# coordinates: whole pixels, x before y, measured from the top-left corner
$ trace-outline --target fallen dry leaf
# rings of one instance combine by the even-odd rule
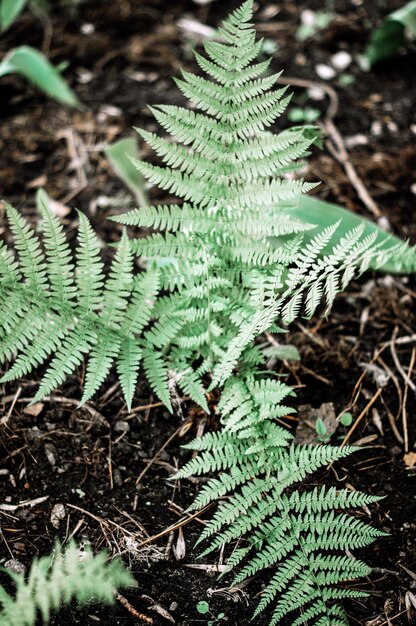
[[[323,403],[318,409],[314,408],[310,405],[302,405],[298,407],[298,414],[299,420],[297,429],[295,442],[304,444],[307,443],[311,443],[316,444],[318,440],[318,435],[316,431],[316,424],[318,419],[321,419],[325,425],[326,429],[326,434],[329,438],[336,430],[337,426],[335,410],[333,403]]]
[[[410,452],[406,454],[405,454],[403,458],[404,462],[405,462],[406,466],[412,468],[416,466],[416,453],[414,452]]]
[[[71,208],[60,202],[49,198],[49,200],[48,204],[49,208],[56,216],[61,218],[65,217],[71,212]]]
[[[42,410],[44,406],[44,404],[40,402],[28,406],[23,409],[23,413],[29,415],[36,417],[39,415]]]

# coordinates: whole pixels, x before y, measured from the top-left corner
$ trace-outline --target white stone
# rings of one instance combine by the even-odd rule
[[[325,93],[323,89],[319,87],[312,87],[308,89],[308,94],[310,98],[311,99],[315,101],[320,101],[324,99],[325,97]]]
[[[382,217],[378,218],[377,223],[380,229],[386,232],[390,232],[391,230],[391,226],[389,221],[387,217],[383,216],[380,216]]]
[[[352,61],[352,57],[348,52],[344,51],[339,51],[331,57],[332,64],[337,70],[342,71],[346,69],[350,65]]]
[[[393,133],[397,133],[399,129],[397,123],[393,121],[388,121],[387,123],[387,127],[390,132]]]
[[[95,28],[94,24],[90,23],[86,23],[82,24],[80,29],[81,33],[85,35],[89,35],[95,32]]]
[[[316,18],[315,13],[315,12],[309,9],[307,9],[301,12],[301,20],[303,24],[309,26],[313,26],[315,23]]]
[[[355,135],[346,137],[345,140],[345,144],[348,148],[352,148],[361,145],[367,145],[368,143],[368,139],[366,135],[362,134],[357,134]]]
[[[9,559],[3,566],[11,572],[15,574],[21,575],[24,574],[26,569],[24,565],[19,561],[15,559]]]
[[[336,75],[336,73],[335,69],[327,65],[323,64],[317,64],[315,67],[316,74],[323,80],[329,80],[333,79]]]
[[[380,136],[382,133],[382,124],[378,121],[374,121],[371,125],[371,134],[374,136]]]

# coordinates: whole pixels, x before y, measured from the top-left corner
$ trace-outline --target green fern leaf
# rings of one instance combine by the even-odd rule
[[[17,588],[13,597],[0,587],[0,626],[35,626],[39,613],[45,625],[50,620],[52,613],[74,600],[81,604],[96,602],[108,604],[114,603],[116,589],[129,586],[135,586],[135,580],[118,559],[108,563],[105,552],[94,556],[89,550],[80,550],[71,542],[64,551],[56,544],[53,556],[42,557],[32,563],[27,582],[22,575],[10,574]]]

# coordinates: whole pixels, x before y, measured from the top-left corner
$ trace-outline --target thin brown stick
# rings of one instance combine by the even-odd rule
[[[381,217],[382,213],[368,191],[363,181],[357,172],[349,157],[345,144],[341,134],[333,121],[338,109],[338,97],[336,92],[333,88],[326,84],[321,82],[290,77],[279,78],[277,82],[284,84],[302,88],[318,87],[324,91],[329,98],[330,102],[326,114],[324,122],[321,125],[329,137],[328,148],[333,156],[342,166],[352,185],[355,189],[359,198],[370,212],[377,218]]]
[[[404,370],[401,364],[397,354],[396,347],[396,338],[399,331],[398,325],[396,326],[393,332],[392,337],[390,343],[390,350],[396,367],[406,384],[411,388],[414,393],[416,393],[416,385],[410,379],[408,374]]]
[[[149,544],[166,535],[177,529],[186,525],[194,519],[198,517],[209,509],[215,503],[211,503],[194,514],[190,515],[188,518],[184,518],[178,522],[172,525],[159,533],[148,538],[139,543],[136,549],[138,550],[145,545]]]
[[[86,410],[94,418],[100,423],[109,428],[109,424],[105,417],[98,411],[87,403],[83,403],[82,407],[79,407],[79,401],[75,399],[54,395],[49,395],[42,398],[42,402],[53,402],[65,404],[78,407],[82,410]],[[33,397],[24,397],[19,399],[19,402],[31,402],[33,399]]]
[[[135,534],[129,531],[122,526],[111,520],[102,518],[82,508],[75,505],[69,503],[65,503],[65,505],[82,513],[88,516],[93,519],[97,522],[102,526],[108,526],[110,525],[115,527],[122,532],[132,537],[135,537]]]
[[[18,387],[18,388],[13,398],[12,404],[11,405],[6,415],[0,419],[0,426],[7,424],[7,423],[10,418],[13,411],[15,405],[22,391],[22,387]]]
[[[165,405],[161,402],[158,402],[154,403],[140,406],[133,409],[130,412],[131,415],[141,412],[146,411],[150,409],[160,407]]]
[[[342,443],[341,444],[340,448],[343,448],[346,444],[364,416],[366,415],[371,407],[375,402],[382,392],[382,388],[380,386],[377,391],[365,407],[361,413],[355,421],[346,435]]]
[[[191,515],[191,514],[187,512],[184,508],[180,506],[171,500],[168,500],[168,503],[172,508],[178,515],[182,514],[187,516],[188,517],[192,516]],[[205,526],[207,525],[207,522],[195,516],[194,520]]]
[[[165,442],[154,456],[147,464],[138,477],[135,484],[138,485],[143,477],[158,458],[163,451],[169,444],[177,435],[181,431],[182,426],[178,427],[174,432]]]
[[[363,181],[357,172],[349,157],[344,141],[340,133],[334,123],[331,119],[326,119],[323,126],[333,142],[328,142],[328,147],[333,155],[343,167],[351,183],[355,189],[359,198],[370,212],[378,219],[382,214],[379,208],[369,193]]]
[[[404,439],[404,449],[407,454],[409,450],[409,438],[408,433],[407,414],[407,410],[406,405],[409,386],[408,381],[405,386],[403,398],[402,419]],[[416,348],[413,347],[409,366],[407,376],[409,381],[414,366],[416,354]]]
[[[154,620],[150,617],[138,612],[125,597],[118,592],[116,592],[115,596],[118,601],[136,618],[147,624],[154,624]]]

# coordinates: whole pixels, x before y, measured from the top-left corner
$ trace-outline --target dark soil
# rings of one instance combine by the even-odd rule
[[[35,556],[50,552],[56,538],[90,542],[95,550],[106,548],[112,555],[121,553],[136,575],[138,587],[123,594],[138,611],[152,618],[154,624],[203,624],[208,621],[196,611],[197,602],[208,599],[213,615],[223,612],[227,616],[219,624],[247,626],[265,580],[257,576],[245,589],[227,589],[231,579],[209,574],[220,555],[200,561],[193,547],[206,514],[181,526],[186,550],[179,561],[176,556],[183,540],[177,529],[150,540],[187,516],[183,513],[199,486],[197,481],[168,481],[175,468],[188,456],[179,446],[197,432],[199,415],[184,403],[181,415],[168,415],[148,393],[144,381],[138,390],[133,413],[128,413],[114,380],[108,380],[101,396],[80,410],[75,403],[81,396],[82,371],[47,401],[29,408],[39,376],[0,387],[1,412],[7,423],[2,427],[0,445],[3,472],[0,476],[1,502],[11,505],[44,497],[39,503],[7,511],[1,509],[0,563],[13,556],[27,566]],[[0,80],[0,193],[26,215],[36,221],[35,192],[40,186],[64,205],[63,218],[70,233],[76,222],[75,206],[88,214],[105,242],[119,238],[115,225],[104,218],[134,204],[102,154],[103,145],[125,136],[133,136],[132,125],[156,128],[145,104],[182,102],[170,78],[180,67],[195,68],[191,53],[195,43],[178,22],[185,17],[213,26],[239,3],[224,0],[203,6],[182,0],[122,1],[110,3],[85,2],[75,10],[56,8],[46,22],[28,12],[0,39],[1,55],[15,45],[30,44],[47,51],[52,62],[70,61],[66,76],[86,108],[75,112],[49,101],[14,75]],[[357,584],[370,593],[368,600],[347,605],[352,624],[376,626],[409,624],[416,611],[406,609],[406,593],[416,593],[416,470],[406,452],[416,451],[415,394],[402,377],[412,362],[416,324],[415,279],[366,277],[338,298],[329,318],[295,325],[289,337],[302,354],[301,365],[290,365],[290,382],[298,387],[298,402],[318,408],[325,402],[333,403],[337,415],[348,408],[357,419],[382,385],[382,392],[361,419],[349,442],[362,444],[362,450],[318,479],[387,497],[370,509],[373,524],[391,534],[362,554],[376,569],[374,576]],[[330,3],[338,15],[329,27],[304,43],[295,38],[302,10],[322,10],[322,2],[302,0],[294,2],[258,2],[256,21],[262,35],[278,44],[274,68],[285,68],[286,76],[316,80],[316,63],[327,63],[335,52],[346,49],[355,60],[346,71],[354,82],[343,88],[336,77],[331,83],[340,98],[335,123],[349,146],[349,155],[365,184],[397,234],[416,242],[415,195],[416,74],[415,53],[402,54],[364,75],[355,61],[368,39],[371,29],[384,15],[402,5],[401,0],[342,0]],[[319,197],[337,202],[370,218],[341,166],[325,149],[312,154],[307,177],[322,180]],[[74,607],[61,612],[52,624],[92,626],[141,623],[120,603],[109,609],[92,606],[82,613]],[[67,513],[57,529],[51,522],[52,508],[60,502]],[[304,91],[295,89],[294,104],[303,107],[307,101]],[[332,442],[342,441],[348,429],[337,429]],[[307,102],[326,113],[327,101]],[[269,624],[267,614],[255,621],[258,626]],[[5,223],[0,221],[0,232],[9,238]],[[368,521],[370,511],[359,512]],[[148,468],[138,484],[137,477]]]

